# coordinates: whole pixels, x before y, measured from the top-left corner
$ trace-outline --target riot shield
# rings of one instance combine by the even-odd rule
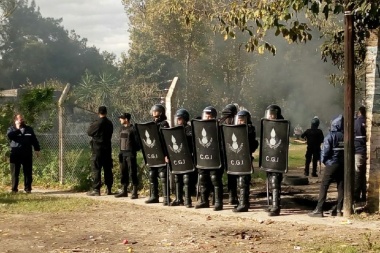
[[[165,156],[162,143],[161,138],[158,127],[156,123],[152,121],[153,122],[141,123],[136,124],[137,131],[141,144],[144,160],[147,166],[152,167],[162,167],[166,166],[165,160]]]
[[[161,130],[165,146],[169,159],[173,174],[181,174],[188,173],[194,171],[194,167],[192,157],[187,140],[185,132],[185,127],[181,126],[170,128],[162,128]]]
[[[288,169],[288,156],[289,142],[290,122],[287,120],[277,120],[261,119],[260,151],[259,164],[260,169],[270,172],[286,173]]]
[[[224,157],[228,175],[229,174],[236,175],[250,175],[252,172],[252,166],[250,150],[249,145],[248,134],[248,130],[247,125],[243,124],[241,125],[223,125],[222,128],[223,144],[225,157]]]
[[[218,124],[216,119],[206,120],[195,120],[195,119],[191,121],[193,135],[194,159],[196,168],[201,169],[218,169],[222,167],[220,141],[219,133]]]

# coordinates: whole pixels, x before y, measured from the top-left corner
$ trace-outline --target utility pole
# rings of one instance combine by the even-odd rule
[[[345,218],[351,215],[353,211],[353,201],[354,179],[354,175],[355,171],[354,166],[354,123],[355,89],[354,55],[354,19],[352,10],[348,6],[349,0],[345,0],[346,9],[344,14],[344,28],[345,26],[344,41],[345,44],[344,49],[344,86],[345,84],[344,93],[344,202],[343,211]]]

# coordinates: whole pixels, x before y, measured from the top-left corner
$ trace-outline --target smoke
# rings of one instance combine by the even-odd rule
[[[272,38],[269,40],[277,46],[277,53],[274,57],[267,53],[258,60],[257,66],[254,75],[256,87],[260,92],[266,93],[266,104],[258,105],[263,115],[265,107],[273,103],[277,104],[281,107],[284,118],[291,121],[291,130],[299,124],[305,130],[310,127],[311,120],[314,116],[318,116],[321,122],[320,127],[325,133],[328,129],[331,118],[343,112],[343,86],[334,86],[329,83],[328,76],[339,71],[332,64],[321,60],[319,46],[323,42],[319,40],[315,40],[302,44],[287,44],[284,40],[276,38]],[[319,37],[316,34],[314,38]]]

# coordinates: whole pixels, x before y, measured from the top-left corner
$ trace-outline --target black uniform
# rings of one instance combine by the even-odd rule
[[[121,183],[123,188],[121,196],[127,196],[127,189],[129,184],[129,180],[131,179],[133,188],[132,193],[132,199],[137,198],[137,188],[139,183],[138,179],[137,166],[137,161],[136,159],[137,155],[137,151],[141,149],[137,137],[136,131],[133,125],[126,126],[122,125],[120,129],[120,149],[119,158],[121,177]],[[120,195],[115,195],[116,198]]]
[[[194,176],[195,172],[189,172],[191,173],[179,174],[175,174],[174,177],[175,182],[176,186],[176,199],[172,202],[172,206],[184,205],[189,208],[192,207],[191,192],[193,191],[194,183],[193,184]],[[189,146],[189,150],[192,154],[193,152],[192,137],[192,130],[190,125],[187,124],[184,126],[187,139],[187,142]],[[185,200],[183,200],[183,192],[185,196]]]
[[[317,177],[317,166],[318,162],[320,159],[321,148],[320,147],[323,142],[324,138],[324,137],[323,133],[321,129],[318,129],[319,124],[319,120],[315,118],[316,119],[313,119],[311,124],[311,128],[306,130],[301,136],[301,138],[306,138],[307,142],[307,150],[305,156],[306,159],[305,164],[304,176],[309,176],[309,169],[311,161],[313,161],[312,166],[312,175],[313,177]]]
[[[355,142],[354,140],[355,150],[355,177],[354,198],[355,202],[366,201],[366,154],[367,150],[366,149],[366,128],[365,109],[366,108],[362,107],[358,109],[361,110],[364,115],[360,115],[356,118],[354,128]]]
[[[21,166],[23,166],[24,182],[24,190],[28,193],[30,193],[32,189],[32,180],[33,182],[32,173],[33,157],[33,153],[32,146],[35,151],[40,151],[40,146],[32,127],[26,125],[18,129],[14,126],[9,127],[7,131],[7,135],[10,141],[10,146],[11,150],[10,155],[10,167],[12,179],[12,192],[18,192],[19,177]]]
[[[239,204],[235,209],[232,210],[235,212],[244,212],[248,211],[249,207],[249,197],[250,191],[251,175],[240,175],[242,176],[238,176],[238,186],[240,191],[240,195]],[[248,132],[249,144],[250,152],[251,154],[255,152],[259,145],[259,143],[256,139],[256,132],[255,128],[252,124],[248,124]],[[252,156],[252,160],[251,163],[253,161],[253,157]]]
[[[163,199],[164,197],[163,204],[165,205],[169,205],[168,201],[167,194],[169,194],[167,184],[170,182],[167,182],[167,168],[165,167],[150,167],[149,175],[150,183],[151,190],[149,199],[144,202],[147,203],[158,203],[159,201],[158,186],[158,179],[159,177],[161,181],[161,185],[163,193]],[[169,124],[166,120],[166,116],[161,114],[160,118],[156,119],[155,120],[155,124],[156,122],[158,128],[168,128]]]
[[[113,123],[106,117],[101,117],[96,121],[91,124],[87,131],[87,133],[92,139],[90,143],[91,144],[92,154],[91,163],[92,161],[93,185],[93,190],[99,192],[101,187],[101,169],[103,166],[104,174],[104,180],[107,187],[108,194],[111,194],[111,190],[113,183],[113,174],[112,170],[113,166],[112,157],[112,151],[111,142],[113,131]]]

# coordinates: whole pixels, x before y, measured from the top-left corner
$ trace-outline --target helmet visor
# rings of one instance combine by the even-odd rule
[[[181,116],[175,116],[174,121],[174,125],[177,126],[184,126],[186,123],[183,117]]]
[[[234,118],[234,125],[236,125],[247,124],[248,120],[248,117],[245,115],[236,115]]]
[[[210,111],[203,111],[202,116],[202,120],[204,120],[215,119],[215,118],[214,114]]]
[[[277,119],[278,111],[275,109],[267,109],[265,112],[264,118],[265,117],[267,119]]]

